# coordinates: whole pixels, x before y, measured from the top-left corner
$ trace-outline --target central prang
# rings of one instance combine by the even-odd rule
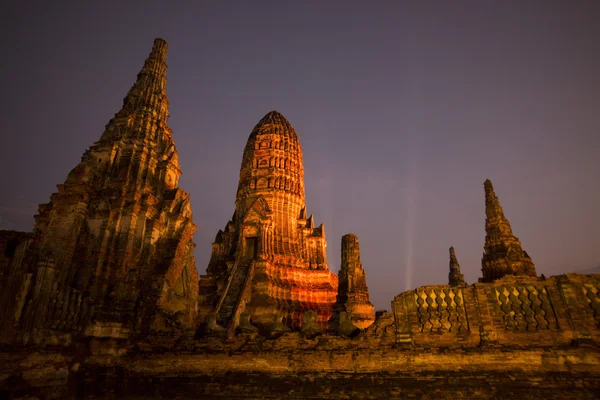
[[[264,200],[271,216],[263,221],[273,238],[258,238],[257,243],[259,247],[257,255],[264,258],[273,257],[276,264],[293,268],[316,269],[328,270],[325,254],[323,231],[314,231],[313,222],[306,219],[302,154],[296,133],[288,121],[278,111],[270,111],[253,129],[244,150],[236,201],[236,217],[233,221],[237,230],[242,226],[248,213],[257,202]],[[306,246],[305,236],[321,237],[316,246]]]
[[[303,324],[303,314],[308,311],[316,312],[318,325],[325,329],[332,315],[338,292],[338,278],[329,269],[327,262],[325,232],[323,225],[315,227],[314,218],[306,213],[302,151],[295,130],[283,115],[276,111],[271,111],[261,119],[251,132],[244,150],[237,193],[235,213],[224,229],[219,231],[212,246],[212,253],[206,276],[200,277],[200,319],[211,330],[227,329],[229,336],[233,335],[240,322],[240,315],[244,312],[244,321],[249,317],[253,325],[265,332],[286,328],[300,328]]]

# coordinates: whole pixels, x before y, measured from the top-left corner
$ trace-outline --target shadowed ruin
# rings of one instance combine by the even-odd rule
[[[181,169],[172,133],[168,126],[169,105],[166,92],[166,41],[158,39],[121,107],[48,203],[40,205],[32,233],[0,231],[0,394],[17,398],[194,397],[215,398],[396,398],[425,396],[447,398],[593,398],[600,395],[600,275],[569,274],[548,278],[536,276],[534,264],[515,237],[489,179],[484,184],[486,212],[482,278],[472,286],[465,283],[454,249],[450,247],[448,285],[425,286],[401,293],[391,301],[391,311],[374,311],[367,285],[368,260],[361,260],[358,236],[349,233],[342,238],[342,265],[337,277],[327,263],[325,229],[306,211],[302,151],[297,133],[284,116],[274,110],[265,115],[251,131],[243,155],[233,217],[216,235],[206,275],[198,277],[193,252],[194,225],[189,195],[178,186]]]

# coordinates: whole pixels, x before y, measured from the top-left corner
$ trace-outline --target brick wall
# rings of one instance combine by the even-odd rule
[[[542,280],[538,278],[509,276],[491,283],[480,283],[465,287],[453,287],[446,285],[425,286],[400,294],[393,299],[392,306],[395,318],[397,343],[419,347],[472,347],[486,345],[541,347],[566,345],[583,340],[600,341],[600,275],[587,275],[569,274]]]

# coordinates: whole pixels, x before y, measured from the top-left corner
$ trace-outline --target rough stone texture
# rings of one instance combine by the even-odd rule
[[[166,90],[166,41],[156,38],[152,50],[120,110],[109,122],[99,140],[83,154],[81,161],[52,195],[49,203],[40,205],[31,242],[20,265],[13,259],[14,267],[7,286],[9,290],[1,299],[0,309],[9,311],[2,314],[1,338],[7,341],[15,340],[18,336],[25,342],[69,345],[76,334],[98,339],[97,344],[126,341],[135,335],[163,332],[173,334],[175,328],[193,331],[195,326],[198,285],[193,253],[192,235],[196,227],[193,222],[189,196],[177,187],[181,172],[171,130],[167,127],[168,105]]]
[[[515,346],[523,347],[536,346],[566,346],[589,341],[600,345],[600,336],[598,312],[600,303],[600,275],[587,275],[569,274],[546,279],[524,276],[507,276],[492,283],[479,283],[465,287],[454,287],[446,285],[425,286],[397,295],[392,303],[396,322],[397,342],[418,347],[440,347]]]
[[[119,398],[168,398],[329,399],[402,399],[406,398],[479,399],[540,399],[593,399],[600,395],[600,374],[598,351],[590,353],[588,348],[492,349],[484,352],[431,349],[423,351],[402,348],[368,349],[358,347],[359,340],[343,339],[349,344],[344,348],[324,337],[303,340],[285,335],[276,340],[282,347],[276,351],[265,349],[260,342],[249,357],[247,351],[216,352],[211,354],[163,354],[135,359],[120,368],[90,362],[79,374],[81,382],[77,398],[108,396],[117,394]]]
[[[6,292],[6,286],[9,281],[9,277],[19,273],[23,262],[24,257],[33,237],[33,234],[23,232],[0,230],[0,287],[4,288],[4,292]],[[1,313],[6,310],[0,310]]]
[[[301,152],[295,132],[281,115],[272,111],[254,128],[244,152],[235,214],[224,230],[217,234],[207,276],[198,281],[194,266],[192,237],[195,227],[187,194],[177,187],[180,172],[171,132],[167,126],[166,69],[166,43],[159,38],[121,109],[47,204],[41,205],[33,234],[0,230],[0,398],[58,399],[69,398],[311,398],[322,399],[439,398],[600,399],[600,275],[567,275],[537,279],[532,263],[513,234],[490,184],[486,181],[486,244],[483,262],[484,282],[465,286],[454,252],[450,250],[450,285],[425,286],[399,294],[392,300],[392,312],[378,311],[374,323],[356,235],[344,236],[340,285],[326,265],[324,232],[305,212]],[[337,295],[337,330],[325,332]],[[200,325],[204,328],[196,338],[191,333]]]
[[[251,132],[244,151],[237,194],[235,213],[224,229],[217,234],[206,275],[200,278],[200,304],[201,320],[205,318],[210,328],[220,326],[227,328],[230,336],[239,322],[239,315],[246,309],[250,312],[252,323],[264,329],[270,329],[274,313],[283,315],[283,322],[290,327],[300,327],[302,323],[302,314],[310,309],[318,313],[319,324],[325,326],[330,317],[337,292],[337,277],[329,270],[326,258],[325,230],[322,224],[316,228],[312,214],[309,218],[306,211],[303,173],[302,152],[295,130],[279,112],[271,111],[261,119]]]
[[[449,252],[450,261],[449,262],[449,285],[454,286],[464,286],[466,285],[463,274],[461,273],[460,266],[456,257],[456,255],[453,247],[450,247]]]
[[[522,248],[519,239],[513,235],[511,227],[505,216],[502,208],[494,191],[491,181],[487,179],[484,184],[486,204],[486,222],[485,226],[486,234],[484,249],[484,253],[482,259],[482,269],[483,277],[479,279],[482,282],[490,282],[494,280],[510,274],[515,275],[521,275],[536,276],[535,267],[530,257]]]
[[[334,314],[331,319],[330,323],[335,330],[341,322],[340,313],[347,313],[352,324],[361,329],[367,328],[374,322],[375,318],[374,308],[369,299],[369,294],[366,279],[366,275],[360,259],[360,250],[358,238],[355,234],[347,234],[342,237],[341,253],[341,267],[338,276],[338,293],[334,307]]]
[[[310,310],[303,313],[303,324],[301,330],[300,330],[302,334],[309,337],[313,337],[319,335],[323,333],[321,328],[318,324],[318,316],[316,312]]]

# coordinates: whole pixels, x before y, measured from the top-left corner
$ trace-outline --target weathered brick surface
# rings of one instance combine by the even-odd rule
[[[353,325],[361,329],[367,328],[374,322],[375,318],[374,308],[369,299],[369,293],[366,280],[366,274],[360,258],[360,250],[358,238],[355,234],[347,234],[342,237],[342,248],[341,267],[338,276],[338,293],[334,307],[334,314],[330,321],[330,325],[334,330],[342,323],[340,313],[346,313]]]
[[[325,231],[323,225],[315,226],[314,218],[306,213],[302,150],[295,130],[283,115],[276,111],[271,111],[261,119],[251,132],[244,150],[236,199],[236,208],[232,218],[216,236],[206,276],[200,276],[200,286],[206,290],[201,296],[199,306],[204,315],[199,316],[213,330],[223,327],[231,334],[239,323],[239,314],[245,310],[250,313],[252,322],[263,330],[270,330],[274,314],[282,314],[284,323],[290,327],[301,327],[303,312],[311,310],[317,312],[320,324],[325,327],[331,315],[337,292],[338,279],[329,269],[326,257]]]
[[[482,269],[483,277],[479,280],[486,283],[501,278],[506,275],[517,275],[536,276],[535,266],[528,254],[524,251],[518,238],[514,236],[509,222],[505,216],[504,212],[494,191],[491,181],[488,179],[484,183],[486,206],[486,220],[485,225],[486,235],[484,249],[484,253],[482,259]]]
[[[480,283],[462,288],[440,285],[423,287],[397,295],[393,302],[393,309],[396,318],[398,341],[411,343],[416,346],[427,346],[444,347],[493,345],[520,346],[542,346],[569,345],[574,341],[587,339],[598,341],[597,315],[594,310],[600,299],[591,289],[599,286],[600,275],[584,275],[570,274],[543,280],[525,276],[508,276],[488,284]]]
[[[2,230],[0,233],[0,286],[2,289],[0,292],[0,323],[4,325],[0,330],[0,341],[12,341],[19,329],[15,327],[16,321],[20,318],[31,284],[31,278],[32,274],[28,273],[23,261],[32,242],[33,238],[33,233],[28,233]]]
[[[236,351],[188,354],[156,355],[136,358],[117,368],[92,361],[80,370],[79,379],[84,382],[79,393],[80,397],[116,394],[125,397],[141,396],[155,398],[180,396],[191,397],[226,398],[230,397],[259,398],[362,398],[366,399],[424,397],[453,398],[538,398],[547,397],[551,399],[582,398],[592,399],[600,394],[599,353],[585,348],[514,349],[462,350],[447,351],[387,348],[371,349],[359,349],[358,344],[348,339],[344,342],[323,338],[312,343],[282,338],[276,340],[288,343],[271,344],[271,349],[258,343],[253,352]]]
[[[450,247],[449,252],[450,261],[449,262],[449,285],[454,286],[464,286],[466,285],[463,274],[461,273],[460,266],[457,259],[455,252],[454,247]]]
[[[33,234],[0,230],[0,398],[313,398],[317,399],[442,398],[600,398],[600,275],[569,275],[537,279],[533,264],[510,229],[490,182],[486,181],[486,243],[483,261],[484,281],[467,287],[451,247],[449,285],[430,285],[401,293],[393,299],[391,312],[378,312],[374,321],[356,235],[344,236],[339,291],[337,278],[329,269],[325,255],[325,232],[305,211],[302,154],[296,133],[286,119],[277,112],[268,113],[252,131],[244,152],[234,215],[215,240],[207,275],[198,280],[193,255],[193,223],[189,196],[177,186],[181,172],[171,132],[167,125],[168,103],[166,95],[166,42],[158,38],[123,106],[47,204],[40,205]],[[334,311],[340,320],[336,330],[325,330]]]
[[[198,283],[193,254],[192,236],[196,227],[193,222],[189,196],[177,186],[181,172],[171,130],[167,127],[168,103],[166,92],[166,41],[156,38],[151,52],[131,89],[123,101],[123,106],[109,122],[99,140],[84,153],[81,161],[70,173],[47,204],[40,205],[34,228],[23,255],[11,260],[12,270],[5,280],[8,294],[0,297],[1,320],[0,337],[4,343],[18,342],[69,346],[78,335],[99,339],[93,348],[102,347],[101,343],[123,342],[123,346],[136,335],[156,333],[171,333],[195,329]]]

